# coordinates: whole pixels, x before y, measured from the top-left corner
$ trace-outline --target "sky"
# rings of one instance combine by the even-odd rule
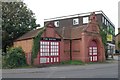
[[[24,4],[25,2],[29,9],[31,9],[33,12],[33,14],[34,12],[37,20],[36,23],[41,24],[39,25],[44,26],[44,19],[52,18],[57,17],[70,15],[83,13],[97,11],[102,10],[113,23],[115,26],[115,34],[119,33],[118,32],[118,3],[120,0],[23,0]]]

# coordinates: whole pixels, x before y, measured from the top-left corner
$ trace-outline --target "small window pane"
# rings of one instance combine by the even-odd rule
[[[92,52],[92,49],[89,49],[89,52]]]
[[[57,56],[57,62],[59,62],[59,58]]]
[[[107,20],[107,28],[109,24]]]
[[[105,26],[107,24],[107,20],[105,18]]]
[[[88,23],[89,22],[89,18],[87,17],[83,17],[83,24]]]
[[[94,52],[93,55],[97,55],[97,52]]]
[[[80,19],[76,18],[74,19],[73,20],[73,25],[78,25],[79,24],[79,20]]]
[[[46,58],[40,58],[40,63],[46,63]]]
[[[55,27],[59,27],[59,21],[55,21],[54,23]]]
[[[89,55],[92,55],[92,52],[89,52]]]
[[[58,53],[55,54],[58,55]]]
[[[54,62],[56,62],[56,58],[54,58]]]
[[[92,47],[89,47],[89,49],[92,49]]]
[[[94,56],[93,59],[93,61],[97,61],[97,56]]]
[[[102,23],[104,23],[104,17],[102,17]]]
[[[53,58],[51,58],[51,62],[53,62]]]
[[[56,47],[58,44],[58,42],[56,42]]]
[[[97,52],[97,50],[93,50],[93,52]]]
[[[42,56],[42,53],[40,53],[40,56]]]
[[[55,54],[56,53],[53,53],[53,57]]]
[[[90,61],[92,61],[92,55],[90,58]]]
[[[49,62],[49,58],[47,58],[47,62]]]
[[[97,47],[93,47],[93,49],[97,49]]]
[[[39,43],[42,44],[42,42]]]

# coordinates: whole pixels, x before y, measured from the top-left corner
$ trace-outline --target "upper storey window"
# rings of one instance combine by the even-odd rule
[[[104,17],[102,17],[102,23],[106,22],[105,21]]]
[[[85,24],[89,22],[89,17],[83,17],[83,24]]]
[[[107,25],[107,21],[106,18],[104,23],[106,24],[104,25]]]
[[[79,23],[79,18],[75,18],[74,20],[73,18],[73,25],[78,25]]]
[[[55,27],[59,27],[59,21],[55,21],[54,23]]]
[[[107,26],[108,26],[108,22],[106,18],[102,17],[102,23],[103,23]]]

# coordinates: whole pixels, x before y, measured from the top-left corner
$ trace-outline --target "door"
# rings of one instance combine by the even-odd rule
[[[59,46],[60,46],[59,42],[55,41],[40,41],[40,63],[47,63],[45,64],[49,63],[47,64],[52,63],[58,63],[59,61],[59,55],[60,57],[59,52]]]
[[[92,62],[97,62],[98,60],[98,50],[97,45],[95,41],[93,41],[90,43],[89,50],[89,61]]]

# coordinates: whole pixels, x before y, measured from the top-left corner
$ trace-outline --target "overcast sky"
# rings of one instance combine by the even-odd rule
[[[38,22],[42,27],[44,24],[44,19],[52,18],[57,17],[70,15],[82,13],[97,11],[102,10],[108,17],[113,23],[114,24],[116,29],[115,32],[117,35],[118,31],[117,32],[118,24],[118,3],[120,0],[22,0],[27,4],[28,8],[29,8],[34,12],[37,20],[37,24]]]

